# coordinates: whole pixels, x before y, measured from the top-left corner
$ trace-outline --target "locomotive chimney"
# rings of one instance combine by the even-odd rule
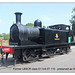
[[[22,13],[18,12],[15,13],[16,17],[16,24],[21,24],[21,17]]]

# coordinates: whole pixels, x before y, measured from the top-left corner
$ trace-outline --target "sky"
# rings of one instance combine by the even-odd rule
[[[8,33],[10,32],[10,28],[13,24],[14,23],[16,22],[15,14],[13,13],[18,12],[19,12],[23,13],[21,17],[21,23],[24,25],[28,23],[34,23],[35,20],[38,19],[42,21],[42,26],[46,26],[46,27],[51,25],[60,24],[65,24],[70,25],[69,19],[70,21],[72,14],[72,10],[75,6],[75,3],[0,3],[0,33]]]

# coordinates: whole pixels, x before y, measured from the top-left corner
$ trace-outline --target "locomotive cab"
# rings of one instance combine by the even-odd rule
[[[53,25],[46,27],[49,28],[54,29],[65,30],[67,32],[71,31],[70,30],[70,26],[69,25],[61,24],[56,24],[58,25]]]
[[[67,34],[67,38],[70,38],[68,40],[70,40],[70,43],[73,42],[73,30],[71,30],[69,25],[65,25],[65,24],[57,24],[57,25],[52,25],[47,27],[47,28],[51,28],[51,29],[58,29],[58,30],[63,30],[66,31]],[[71,40],[70,39],[71,39]]]

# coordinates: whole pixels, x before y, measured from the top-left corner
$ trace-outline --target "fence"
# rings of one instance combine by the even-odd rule
[[[9,41],[7,40],[3,40],[3,45],[8,45],[9,43]],[[1,45],[1,40],[0,42],[0,47]],[[1,54],[1,49],[0,51],[0,56]]]

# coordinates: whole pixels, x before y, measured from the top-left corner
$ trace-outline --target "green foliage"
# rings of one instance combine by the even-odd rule
[[[75,12],[75,6],[72,11],[72,13]]]
[[[75,6],[72,11],[72,15],[73,14],[70,21],[71,25],[72,23],[72,28],[75,36]]]
[[[34,27],[34,24],[32,23],[27,23],[26,26]]]
[[[4,33],[0,34],[0,41],[1,39],[4,40],[9,40],[10,36],[10,34],[9,34]]]
[[[43,28],[46,28],[46,26],[43,26]]]

